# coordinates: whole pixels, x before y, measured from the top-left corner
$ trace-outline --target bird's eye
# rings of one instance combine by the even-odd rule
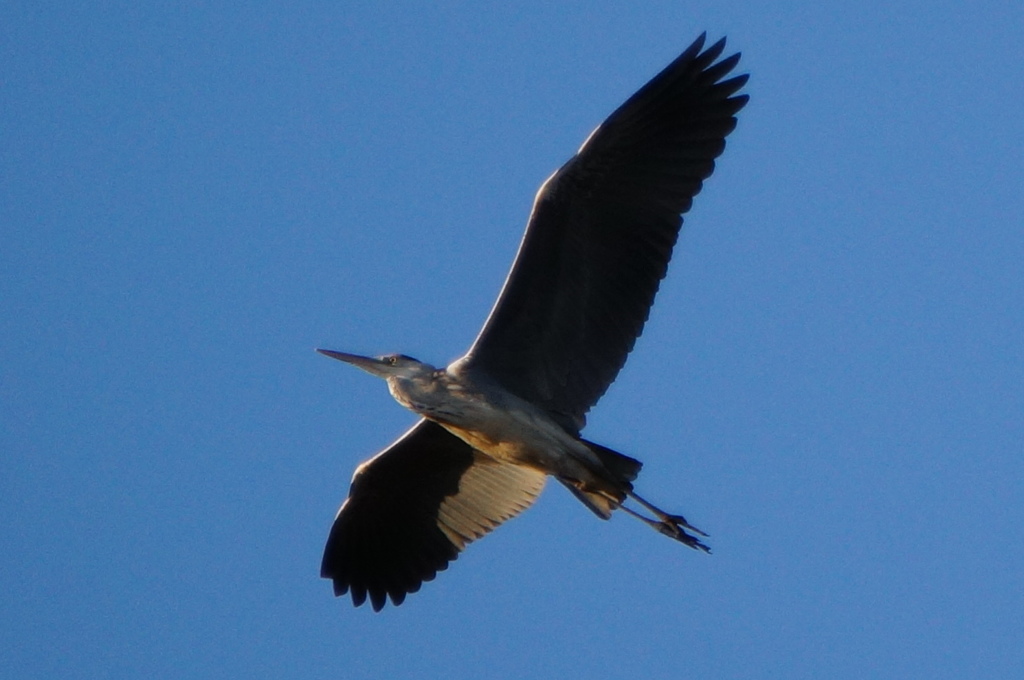
[[[397,365],[397,356],[392,355],[387,358],[389,364],[393,366]]]

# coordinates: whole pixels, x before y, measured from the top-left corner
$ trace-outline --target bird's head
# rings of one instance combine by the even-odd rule
[[[329,357],[351,364],[371,374],[385,379],[394,378],[410,380],[431,375],[436,369],[430,365],[403,354],[391,354],[378,357],[370,357],[323,349],[317,349],[317,352]]]

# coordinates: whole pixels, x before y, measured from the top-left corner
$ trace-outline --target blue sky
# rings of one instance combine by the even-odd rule
[[[539,678],[599,674],[644,678],[1008,678],[1024,674],[1024,222],[1024,130],[1020,2],[516,2],[515,9],[451,3],[429,9],[406,2],[369,10],[330,3],[183,3],[174,9],[130,3],[6,3],[0,11],[0,442],[0,657],[10,677],[161,678]],[[624,516],[602,523],[554,484],[532,510],[478,543],[400,608],[354,609],[317,576],[323,543],[354,467],[414,422],[373,378],[313,353],[320,346],[365,353],[400,351],[440,365],[465,351],[489,310],[514,254],[535,190],[601,120],[704,30],[742,52],[751,100],[724,155],[689,216],[650,322],[619,380],[591,414],[587,437],[645,460],[639,490],[711,533],[712,556],[689,551]]]

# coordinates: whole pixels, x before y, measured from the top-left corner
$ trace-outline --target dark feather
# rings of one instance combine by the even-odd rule
[[[375,610],[381,609],[389,592],[401,598],[435,576],[457,557],[458,550],[437,525],[437,512],[445,496],[458,493],[459,478],[473,463],[473,449],[435,423],[423,420],[388,448],[359,467],[354,476],[347,499],[339,511],[330,533],[322,559],[321,576],[333,580],[336,596],[351,591],[353,603],[361,606],[368,594]]]
[[[738,62],[737,54],[715,63],[724,48],[724,38],[701,53],[703,35],[680,56],[629,99],[592,133],[580,150],[540,188],[518,255],[496,304],[467,356],[467,369],[484,372],[509,391],[541,407],[577,431],[582,427],[585,415],[616,377],[644,326],[660,282],[664,276],[683,218],[724,148],[724,139],[736,125],[735,113],[748,101],[746,95],[735,95],[748,76],[721,80]]]
[[[380,611],[389,596],[396,606],[455,559],[464,546],[530,506],[539,494],[546,478],[543,472],[499,462],[481,454],[433,421],[422,420],[392,445],[357,469],[347,499],[338,513],[329,536],[322,561],[321,575],[332,580],[336,596],[351,592],[353,603],[358,607],[369,597],[373,610]]]

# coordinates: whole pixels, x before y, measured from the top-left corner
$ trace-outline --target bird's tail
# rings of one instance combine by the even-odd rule
[[[635,459],[598,444],[585,440],[579,440],[584,444],[598,457],[605,468],[613,477],[612,481],[620,483],[626,487],[623,491],[632,490],[631,482],[635,480],[642,467],[641,461]]]
[[[603,482],[608,482],[604,487],[588,486],[565,479],[558,479],[582,502],[601,519],[609,519],[614,510],[620,509],[644,522],[661,533],[695,549],[710,552],[708,546],[701,541],[699,537],[707,537],[706,533],[690,524],[682,515],[667,513],[634,492],[632,483],[636,478],[642,466],[640,461],[597,444],[580,439],[599,459],[605,469]],[[624,504],[628,497],[654,514],[652,518]]]
[[[633,488],[632,481],[636,479],[642,466],[640,461],[595,443],[580,439],[581,443],[585,444],[597,457],[602,463],[609,488],[598,490],[583,489],[576,484],[566,480],[560,480],[573,494],[593,512],[603,519],[609,519],[613,511],[621,505]]]

